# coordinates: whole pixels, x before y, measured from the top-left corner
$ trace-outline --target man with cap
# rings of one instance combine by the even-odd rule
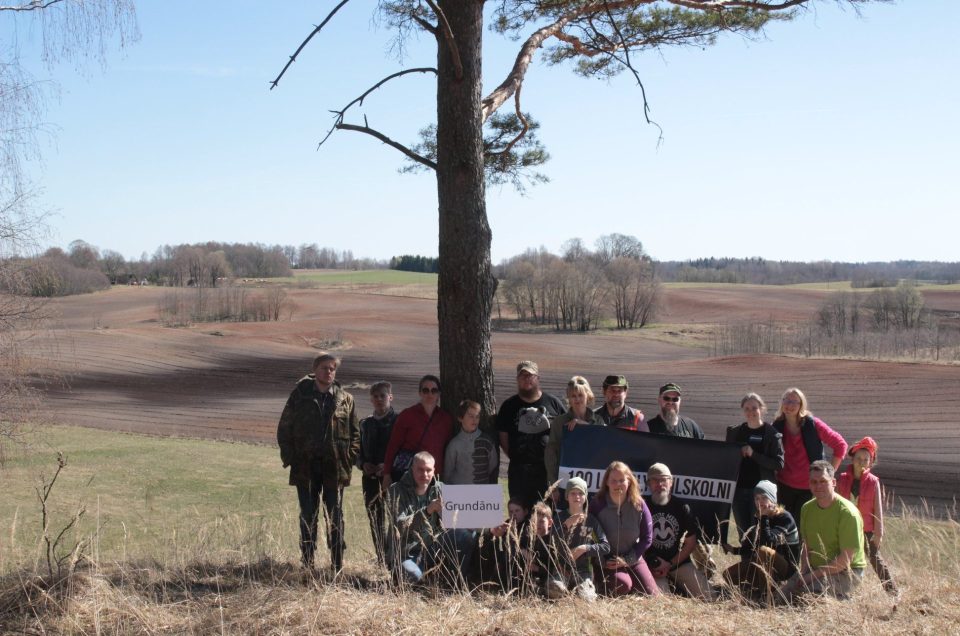
[[[594,411],[607,426],[636,431],[649,432],[643,413],[639,409],[635,409],[625,404],[629,385],[624,375],[607,375],[603,381],[602,386],[604,397],[604,404]]]
[[[690,558],[697,546],[698,525],[688,505],[678,498],[672,497],[673,476],[666,464],[656,463],[648,468],[646,480],[651,493],[649,505],[653,526],[653,541],[650,548],[645,552],[644,557],[659,588],[664,592],[682,589],[692,597],[704,600],[715,600],[715,594],[704,574],[694,566]]]
[[[509,460],[508,471],[508,489],[510,497],[522,499],[529,507],[542,498],[548,487],[547,473],[544,458],[544,450],[549,439],[551,419],[563,413],[565,409],[561,401],[540,389],[538,365],[532,361],[521,361],[517,366],[516,378],[518,393],[504,401],[497,414],[496,423],[501,447]]]
[[[648,422],[648,426],[651,433],[685,438],[704,439],[705,435],[697,423],[692,419],[683,417],[679,415],[681,400],[681,391],[680,386],[672,382],[660,387],[658,400],[660,413]]]

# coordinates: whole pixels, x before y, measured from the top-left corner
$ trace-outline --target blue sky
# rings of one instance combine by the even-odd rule
[[[600,235],[615,232],[638,236],[653,257],[663,260],[726,256],[797,260],[958,260],[957,152],[960,145],[956,75],[960,62],[954,29],[960,18],[960,2],[926,0],[864,6],[861,17],[828,1],[790,23],[774,24],[761,42],[729,35],[713,48],[666,49],[636,57],[655,119],[665,130],[658,148],[658,130],[642,121],[640,92],[628,74],[606,81],[576,77],[569,68],[533,63],[523,90],[524,108],[542,122],[541,137],[553,157],[543,170],[552,180],[520,196],[508,187],[487,190],[495,262],[535,246],[557,251],[565,240],[578,236],[590,244]],[[44,116],[56,134],[43,146],[44,161],[32,168],[44,191],[43,204],[55,212],[49,244],[64,246],[76,238],[135,258],[162,245],[212,240],[274,244],[316,243],[380,259],[403,253],[437,254],[436,188],[431,174],[401,175],[402,155],[366,136],[341,131],[317,151],[317,144],[331,124],[329,109],[338,108],[385,75],[405,66],[432,66],[435,55],[428,39],[408,41],[401,61],[389,49],[394,34],[372,20],[375,3],[353,0],[311,44],[273,92],[267,86],[300,42],[335,3],[151,0],[136,3],[142,40],[79,75],[70,63],[49,71],[38,63],[28,29],[20,29],[26,64],[37,77],[51,77],[61,88]],[[418,130],[432,121],[435,91],[428,76],[402,79],[371,97],[355,115],[399,141],[414,142]],[[518,45],[488,32],[484,60],[486,87],[496,86],[507,71]]]

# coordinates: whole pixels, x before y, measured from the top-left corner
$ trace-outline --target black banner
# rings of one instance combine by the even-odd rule
[[[567,478],[577,476],[585,480],[591,493],[598,491],[605,468],[614,460],[624,461],[638,478],[643,495],[647,498],[649,491],[646,485],[646,471],[649,466],[658,462],[666,464],[674,476],[673,495],[686,501],[701,525],[705,540],[716,543],[721,531],[726,531],[726,524],[719,525],[720,521],[726,521],[729,517],[741,460],[740,448],[732,443],[665,436],[619,429],[603,426],[578,426],[572,431],[565,432],[561,450],[559,476],[563,487]]]

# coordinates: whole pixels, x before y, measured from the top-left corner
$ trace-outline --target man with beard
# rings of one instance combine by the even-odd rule
[[[653,543],[644,556],[658,586],[664,592],[682,590],[694,598],[714,601],[715,595],[707,579],[701,571],[694,567],[691,557],[697,547],[698,525],[688,505],[681,500],[671,496],[673,478],[669,468],[661,463],[655,463],[647,470],[647,483],[651,492],[649,506],[653,527]]]
[[[549,438],[550,420],[566,411],[563,404],[555,397],[540,390],[538,365],[531,361],[522,361],[517,366],[517,378],[518,393],[504,401],[498,412],[496,422],[500,445],[509,460],[508,473],[508,487],[510,498],[517,498],[525,502],[528,508],[542,498],[549,485],[544,460],[544,451]]]
[[[607,426],[629,430],[645,432],[649,431],[642,412],[627,405],[626,400],[629,386],[625,377],[621,375],[609,375],[603,381],[602,385],[605,403],[594,411]]]
[[[678,384],[668,383],[660,388],[658,398],[660,413],[648,422],[648,426],[651,433],[685,438],[702,439],[706,438],[703,431],[694,420],[680,416],[681,390]]]

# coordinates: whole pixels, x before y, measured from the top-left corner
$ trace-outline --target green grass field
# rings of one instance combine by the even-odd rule
[[[293,277],[269,279],[273,282],[296,283],[308,283],[320,286],[327,285],[359,284],[368,285],[415,285],[436,284],[438,274],[430,274],[384,269],[382,270],[365,270],[359,271],[337,270],[313,270],[295,271]]]
[[[30,448],[14,450],[0,473],[5,489],[0,506],[0,572],[27,565],[39,557],[41,520],[36,488],[43,474],[48,480],[56,470],[56,450],[62,451],[68,461],[51,494],[51,528],[59,532],[81,504],[87,510],[74,536],[94,536],[97,561],[146,558],[163,561],[195,555],[213,559],[228,557],[254,560],[267,555],[281,559],[297,556],[297,510],[295,489],[287,484],[286,470],[282,470],[277,451],[263,446],[202,440],[161,438],[70,427],[49,427],[36,434]],[[349,489],[345,508],[350,528],[367,527],[359,487]],[[352,553],[373,554],[368,534],[360,534],[353,540]]]

